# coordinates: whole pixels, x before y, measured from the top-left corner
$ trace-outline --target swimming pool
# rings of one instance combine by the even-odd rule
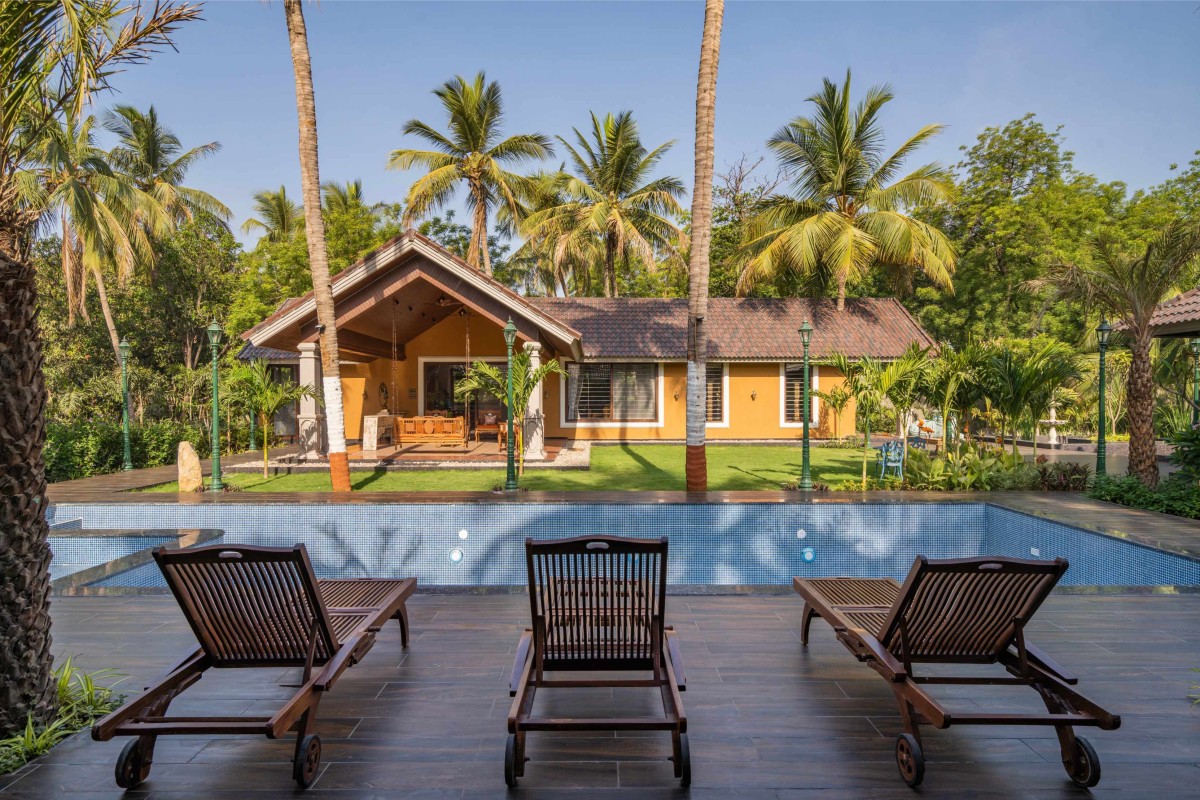
[[[525,584],[523,540],[598,533],[646,537],[667,536],[671,542],[670,582],[679,587],[789,587],[793,575],[905,576],[916,554],[939,558],[985,555],[1069,559],[1071,566],[1062,583],[1069,586],[1200,586],[1200,561],[986,503],[684,504],[659,503],[601,504],[575,503],[293,505],[277,504],[68,504],[51,508],[54,519],[82,519],[86,528],[168,528],[221,529],[224,543],[285,546],[304,541],[320,577],[417,577],[422,587],[515,586]],[[150,587],[163,585],[153,563],[107,576],[95,587]]]

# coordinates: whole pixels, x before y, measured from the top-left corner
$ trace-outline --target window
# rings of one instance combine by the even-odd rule
[[[803,388],[804,367],[802,363],[784,365],[784,424],[802,424]],[[816,378],[816,366],[810,363],[810,424],[817,425],[817,418],[815,413],[816,397],[812,387]]]
[[[706,423],[725,423],[724,414],[724,367],[720,364],[706,364]]]
[[[655,421],[657,405],[657,364],[582,364],[572,363],[568,365],[567,392],[567,421]]]

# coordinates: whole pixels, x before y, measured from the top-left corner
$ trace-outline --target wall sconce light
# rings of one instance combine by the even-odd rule
[[[756,400],[757,398],[757,391],[752,389],[751,396],[752,401]]]
[[[677,391],[675,391],[673,396],[674,400],[678,401],[680,397],[680,393]]]

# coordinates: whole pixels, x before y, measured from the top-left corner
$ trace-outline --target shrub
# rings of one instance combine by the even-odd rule
[[[1173,475],[1161,481],[1155,490],[1147,487],[1134,477],[1097,477],[1089,493],[1091,497],[1132,507],[1200,520],[1200,492],[1193,481],[1182,475]]]
[[[47,425],[47,439],[44,453],[47,477],[50,482],[76,479],[119,471],[123,465],[123,441],[121,425],[107,422],[86,421],[67,424],[52,422]],[[169,421],[158,421],[131,427],[131,455],[135,468],[154,467],[175,463],[179,442],[186,440],[202,451],[207,440],[202,429],[195,425]]]
[[[1175,447],[1170,459],[1172,463],[1179,467],[1183,476],[1189,478],[1194,482],[1200,480],[1200,428],[1186,430],[1177,434],[1172,441]]]

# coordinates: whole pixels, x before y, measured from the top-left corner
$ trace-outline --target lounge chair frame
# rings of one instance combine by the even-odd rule
[[[520,637],[510,681],[510,695],[514,698],[509,712],[505,762],[505,782],[512,788],[524,774],[527,732],[534,731],[670,731],[674,774],[685,788],[690,784],[691,770],[686,718],[681,697],[686,684],[677,635],[665,621],[668,541],[605,536],[586,536],[548,541],[525,540],[532,623]],[[664,713],[657,717],[575,718],[534,716],[533,709],[537,689],[628,687],[659,689]],[[546,671],[647,671],[652,672],[649,679],[546,679]]]
[[[888,681],[897,701],[904,730],[896,740],[896,762],[904,781],[914,788],[923,780],[924,764],[919,726],[927,723],[941,730],[956,725],[1020,725],[1053,726],[1059,739],[1062,761],[1069,778],[1082,787],[1093,787],[1100,779],[1100,761],[1089,741],[1074,734],[1074,726],[1089,726],[1111,731],[1119,727],[1120,719],[1074,689],[1079,680],[1026,639],[1025,626],[1069,567],[1066,560],[1038,561],[1002,557],[935,560],[918,557],[902,586],[890,579],[826,578],[793,578],[794,590],[805,599],[800,642],[807,647],[812,618],[824,618],[847,649]],[[938,685],[1028,686],[1038,692],[1048,711],[1044,714],[951,712],[925,688]],[[1008,676],[914,675],[914,663],[961,664],[1000,664]]]
[[[373,646],[378,632],[390,618],[399,622],[403,647],[407,647],[409,634],[406,601],[416,589],[416,579],[317,580],[304,545],[288,549],[222,545],[171,551],[159,547],[153,554],[200,645],[147,687],[143,693],[95,723],[91,738],[104,742],[118,736],[137,737],[123,749],[114,771],[118,786],[130,790],[149,777],[157,736],[245,734],[277,739],[296,731],[292,778],[305,790],[316,777],[320,763],[320,740],[313,730],[319,702],[346,670],[359,662]],[[302,668],[297,690],[271,717],[166,716],[169,705],[212,668]]]

